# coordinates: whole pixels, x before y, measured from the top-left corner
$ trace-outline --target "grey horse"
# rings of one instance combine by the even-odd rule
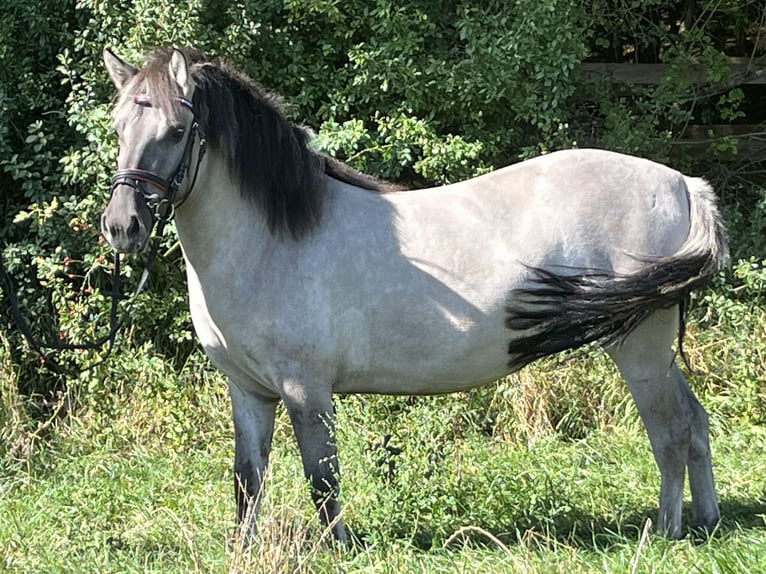
[[[490,383],[541,357],[596,341],[604,347],[625,379],[645,425],[661,477],[657,528],[670,537],[682,537],[682,497],[688,469],[694,524],[711,530],[720,518],[711,465],[707,416],[677,366],[673,345],[683,321],[683,304],[691,291],[702,288],[727,258],[725,231],[709,184],[644,159],[593,149],[556,152],[445,187],[399,192],[311,149],[305,131],[287,120],[278,99],[232,67],[189,49],[165,48],[153,52],[141,70],[105,49],[104,62],[119,92],[113,121],[120,140],[118,167],[102,222],[103,234],[118,252],[136,252],[146,247],[156,219],[174,216],[185,259],[191,312],[195,330],[210,360],[228,377],[235,427],[235,487],[239,518],[253,533],[264,473],[270,452],[277,403],[286,404],[320,517],[340,542],[347,538],[338,497],[339,472],[333,426],[333,393],[442,394]]]

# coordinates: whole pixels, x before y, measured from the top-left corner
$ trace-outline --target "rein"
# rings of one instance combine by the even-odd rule
[[[76,350],[95,350],[107,345],[106,353],[101,359],[79,371],[79,373],[87,372],[106,361],[112,352],[117,334],[125,321],[118,318],[118,306],[120,299],[120,261],[119,254],[115,251],[112,278],[112,284],[109,331],[103,336],[93,341],[83,343],[45,342],[39,340],[33,333],[22,312],[12,278],[6,267],[0,251],[0,274],[2,274],[3,290],[7,296],[13,321],[31,349],[39,356],[46,367],[57,374],[77,374],[61,367],[46,350],[53,351]]]
[[[47,368],[58,374],[76,374],[86,372],[105,362],[111,354],[117,334],[125,322],[118,314],[121,281],[120,266],[120,254],[115,251],[113,268],[109,331],[103,336],[95,340],[82,343],[44,342],[35,337],[22,312],[12,278],[6,267],[0,250],[0,273],[4,292],[8,298],[12,320],[32,350],[40,357]],[[186,201],[194,188],[201,163],[206,151],[206,141],[195,118],[192,124],[182,158],[175,172],[169,180],[155,173],[138,168],[118,169],[111,180],[110,197],[118,185],[126,185],[141,195],[158,222],[154,237],[161,237],[165,226],[175,216],[175,209]],[[60,366],[47,351],[86,350],[100,349],[107,344],[106,353],[101,359],[75,373]],[[143,291],[159,247],[159,241],[155,241],[149,252],[139,283],[133,296],[134,299]],[[192,159],[194,143],[199,135],[199,150],[192,180],[185,196],[176,202],[176,195],[188,173]],[[193,104],[188,98],[177,97],[176,102],[194,113]],[[152,106],[148,96],[135,96],[134,100],[138,105]],[[142,187],[142,183],[159,189],[164,195],[150,192]]]

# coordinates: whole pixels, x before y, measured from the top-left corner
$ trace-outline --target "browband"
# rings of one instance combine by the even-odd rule
[[[136,94],[134,97],[134,102],[139,105],[148,107],[152,107],[152,97],[146,94]],[[184,107],[193,112],[193,103],[190,99],[180,96],[174,98],[175,101]]]

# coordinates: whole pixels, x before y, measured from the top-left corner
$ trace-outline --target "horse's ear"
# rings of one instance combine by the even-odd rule
[[[184,97],[191,99],[194,89],[194,85],[189,73],[188,63],[183,53],[179,50],[175,49],[172,55],[169,66],[171,76],[175,79],[176,83],[180,87]]]
[[[119,91],[138,73],[138,69],[117,55],[109,48],[103,49],[103,58],[105,65],[110,77]]]

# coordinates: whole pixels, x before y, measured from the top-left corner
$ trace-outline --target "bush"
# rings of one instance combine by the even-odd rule
[[[96,0],[24,2],[9,0],[0,28],[0,192],[4,198],[3,253],[25,313],[42,339],[91,338],[107,328],[111,249],[100,240],[98,226],[116,156],[116,143],[110,128],[111,86],[101,63],[101,50],[109,44],[135,63],[154,44],[189,44],[233,61],[268,88],[285,96],[294,119],[318,131],[315,145],[368,172],[418,186],[457,181],[530,156],[576,145],[595,145],[646,156],[690,169],[694,160],[676,142],[688,122],[697,119],[731,122],[739,117],[744,95],[728,76],[726,37],[747,43],[746,24],[760,19],[758,4],[729,1],[699,8],[708,18],[690,17],[683,27],[682,3],[610,0],[516,0],[510,1],[352,0],[342,3],[323,0],[269,0],[118,3]],[[162,241],[163,251],[153,271],[149,292],[124,305],[138,329],[127,330],[123,345],[152,351],[181,365],[194,349],[180,260],[171,227]],[[736,258],[764,255],[764,186],[741,180],[720,188],[730,217]],[[577,63],[589,58],[664,61],[671,67],[659,86],[617,86],[579,74]],[[63,380],[44,371],[11,322],[6,306],[0,324],[23,393],[50,393],[63,386]],[[690,61],[705,63],[710,73],[707,85],[690,84],[685,71]],[[131,293],[144,262],[139,257],[127,260],[125,292]],[[77,368],[92,363],[97,353],[68,353],[64,361]],[[732,142],[725,142],[709,174],[717,176]],[[569,423],[562,403],[552,423],[556,427]]]

